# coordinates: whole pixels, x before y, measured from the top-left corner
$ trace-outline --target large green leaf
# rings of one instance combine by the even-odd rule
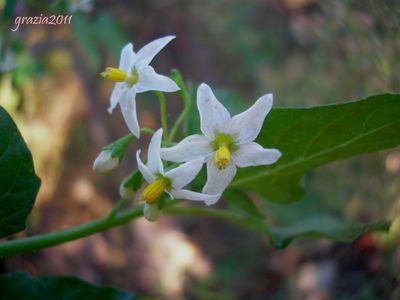
[[[258,202],[259,208],[264,214],[266,218],[268,226],[268,235],[273,246],[280,248],[287,246],[291,241],[301,238],[323,238],[330,239],[341,242],[350,242],[362,235],[376,231],[384,231],[388,230],[390,223],[384,220],[360,223],[355,221],[351,221],[344,218],[344,212],[336,209],[336,204],[320,197],[319,193],[312,192],[309,188],[309,179],[306,184],[307,195],[299,201],[287,204],[276,203],[263,201]]]
[[[26,219],[32,209],[40,184],[40,180],[35,173],[31,154],[15,124],[6,111],[0,107],[0,238],[20,231],[25,228]]]
[[[267,118],[257,141],[265,147],[279,149],[283,154],[278,163],[270,166],[255,167],[240,169],[231,187],[251,189],[258,192],[269,200],[280,202],[289,202],[297,200],[304,194],[299,183],[304,172],[326,163],[337,160],[394,147],[400,144],[400,95],[394,94],[383,94],[366,98],[359,101],[311,108],[273,109]]]
[[[360,223],[354,223],[325,214],[314,214],[305,218],[299,219],[289,225],[283,226],[270,226],[268,234],[272,245],[277,248],[282,248],[287,246],[292,240],[300,238],[325,238],[343,242],[350,242],[362,235],[370,232],[389,229],[390,223],[385,221],[381,221],[362,224]]]
[[[125,291],[106,286],[99,286],[91,284],[74,277],[58,277],[44,276],[35,278],[25,273],[20,272],[0,277],[0,299],[27,300],[33,299],[50,300],[62,300],[79,299],[94,300],[138,300],[139,298]]]
[[[329,209],[329,205],[315,195],[308,193],[306,197],[296,202],[288,204],[283,204],[256,200],[254,197],[250,197],[242,192],[231,189],[224,194],[225,199],[228,204],[227,209],[239,217],[246,218],[246,222],[249,223],[249,227],[267,235],[272,245],[277,248],[284,248],[291,242],[296,239],[309,238],[322,238],[334,240],[340,242],[350,242],[362,235],[376,231],[387,231],[391,223],[383,220],[365,223],[360,223],[347,220],[342,217],[332,213],[332,209]]]

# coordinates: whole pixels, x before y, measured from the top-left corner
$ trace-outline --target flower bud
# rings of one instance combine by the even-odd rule
[[[132,199],[141,186],[143,181],[143,178],[141,174],[138,170],[133,171],[129,176],[124,179],[120,186],[120,196],[125,199]]]
[[[104,147],[103,147],[102,151],[95,161],[93,165],[93,170],[98,173],[106,173],[110,171],[116,167],[125,155],[126,150],[130,143],[134,138],[132,134],[128,134],[114,142]]]
[[[144,217],[149,221],[152,222],[156,221],[159,217],[161,212],[159,208],[158,207],[157,203],[153,204],[151,204],[145,203],[144,207],[143,212]]]
[[[103,174],[107,173],[113,169],[119,164],[119,160],[118,157],[112,157],[112,151],[108,150],[103,150],[100,154],[95,160],[93,166],[93,170],[98,173]]]

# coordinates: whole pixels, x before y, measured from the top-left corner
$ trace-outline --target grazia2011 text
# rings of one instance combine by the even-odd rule
[[[41,14],[39,15],[41,16],[19,16],[15,17],[14,22],[15,26],[11,28],[11,31],[17,31],[21,25],[67,25],[71,24],[72,16],[73,15],[52,15],[48,16]]]

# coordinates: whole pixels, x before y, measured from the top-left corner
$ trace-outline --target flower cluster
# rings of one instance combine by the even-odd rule
[[[237,115],[232,117],[228,111],[217,99],[208,84],[202,83],[197,89],[197,106],[200,116],[201,129],[202,135],[198,134],[188,136],[176,145],[166,148],[161,147],[162,142],[163,130],[159,128],[153,135],[148,148],[147,162],[145,165],[140,157],[140,149],[136,154],[138,169],[148,184],[141,194],[141,199],[145,202],[144,209],[144,216],[151,221],[157,219],[160,211],[156,201],[165,193],[172,198],[185,199],[204,202],[207,206],[217,202],[235,175],[238,167],[242,168],[252,166],[273,164],[280,158],[281,154],[277,149],[265,149],[254,141],[261,130],[265,117],[271,109],[273,102],[272,94],[267,94],[261,97],[247,110]],[[119,104],[126,123],[132,134],[139,139],[140,133],[136,109],[136,94],[147,91],[173,92],[179,90],[178,86],[172,79],[156,73],[154,69],[149,65],[156,54],[172,40],[175,36],[166,36],[148,44],[135,53],[131,42],[122,49],[119,68],[107,68],[101,75],[105,78],[116,82],[110,101],[109,113]],[[122,158],[124,154],[130,139],[123,138],[104,148],[94,164],[94,170],[100,172],[107,172],[116,166]],[[207,181],[201,193],[183,189],[187,185],[195,178],[205,162],[207,166]],[[162,160],[182,164],[165,172]]]

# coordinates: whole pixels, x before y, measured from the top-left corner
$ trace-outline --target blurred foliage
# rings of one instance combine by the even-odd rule
[[[20,272],[14,274],[0,277],[0,294],[7,299],[11,299],[22,300],[35,298],[46,299],[78,299],[119,300],[129,300],[142,299],[132,295],[127,292],[110,287],[104,286],[96,286],[73,277],[44,277],[34,278],[25,273]]]

